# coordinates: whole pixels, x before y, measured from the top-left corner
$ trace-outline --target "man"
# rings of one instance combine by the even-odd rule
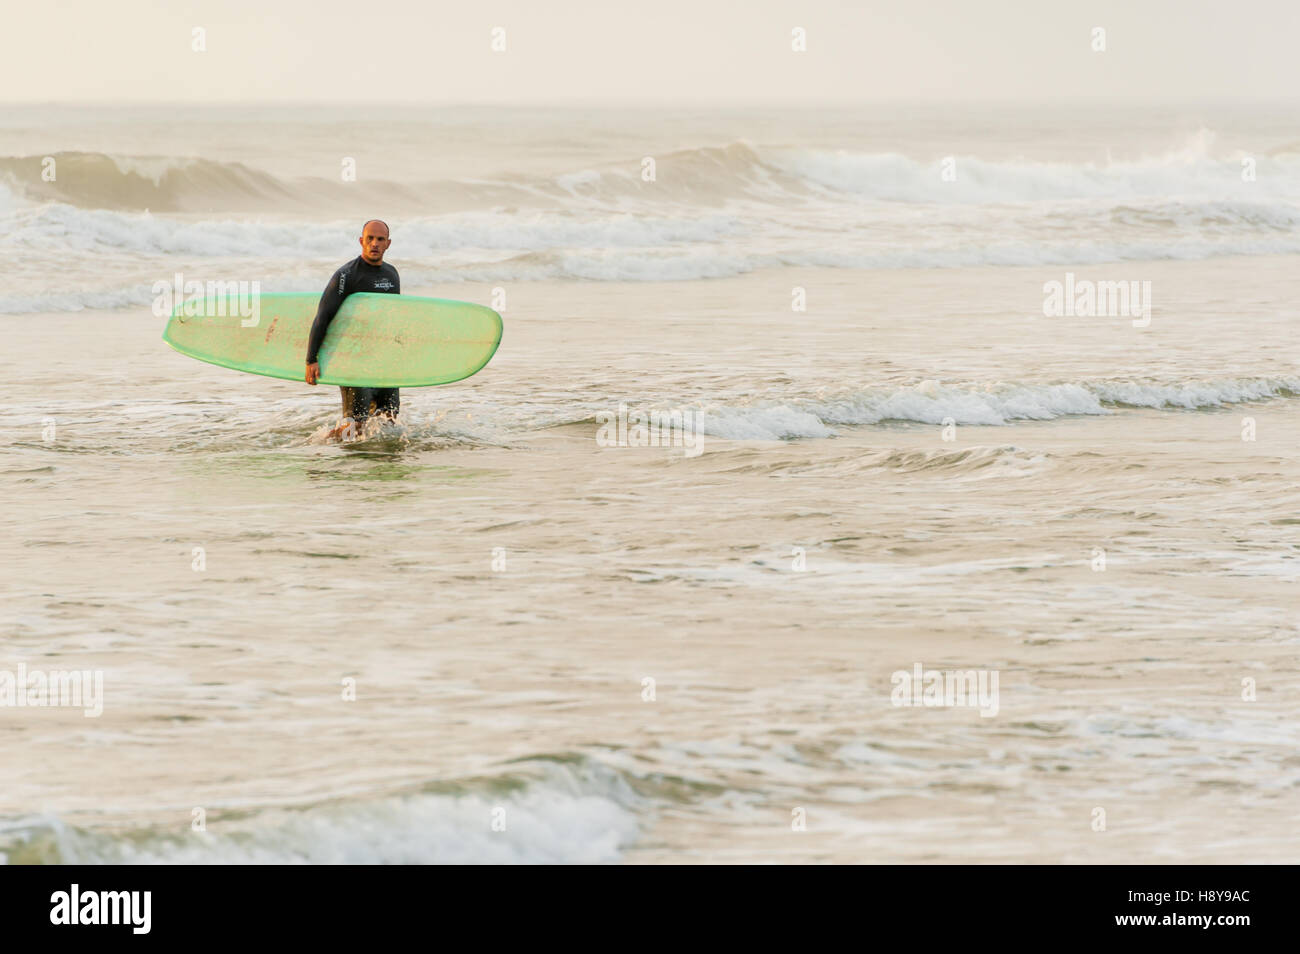
[[[318,352],[324,341],[328,327],[345,298],[352,293],[365,292],[400,294],[400,279],[396,269],[382,260],[390,244],[389,228],[382,220],[371,220],[365,223],[360,239],[361,255],[338,269],[322,295],[307,345],[305,379],[309,385],[316,385],[320,375]],[[359,424],[372,415],[384,415],[395,419],[400,407],[399,389],[395,388],[341,387],[343,423],[328,434],[331,439],[339,436],[354,423]]]

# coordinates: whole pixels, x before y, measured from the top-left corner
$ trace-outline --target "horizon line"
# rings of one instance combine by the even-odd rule
[[[1295,105],[1300,103],[1300,94],[1253,98],[1135,99],[1088,98],[1012,99],[905,99],[707,101],[647,100],[601,101],[567,100],[550,102],[507,100],[457,101],[417,100],[390,100],[379,103],[373,98],[341,99],[228,100],[156,99],[88,99],[0,100],[0,107],[120,106],[125,107],[321,107],[356,106],[408,108],[619,109],[759,109],[763,108],[838,109],[891,106],[906,107],[1100,107],[1121,109],[1126,107],[1247,106]]]

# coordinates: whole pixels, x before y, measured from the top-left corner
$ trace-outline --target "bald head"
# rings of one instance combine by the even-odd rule
[[[374,219],[366,222],[360,239],[363,260],[372,265],[382,264],[384,254],[390,245],[389,229],[386,223],[381,220]]]

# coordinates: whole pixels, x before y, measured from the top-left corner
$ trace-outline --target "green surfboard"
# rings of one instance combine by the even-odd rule
[[[503,329],[501,315],[486,306],[451,300],[373,293],[358,293],[347,296],[331,324],[318,354],[321,384],[369,387],[416,387],[449,383],[469,377],[485,366],[498,348]],[[177,305],[166,326],[162,339],[182,354],[223,367],[271,377],[301,381],[304,377],[307,341],[321,295],[316,293],[258,295],[256,309],[231,297]]]

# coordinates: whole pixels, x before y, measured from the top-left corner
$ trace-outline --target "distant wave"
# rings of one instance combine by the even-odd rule
[[[663,282],[726,278],[779,267],[886,269],[998,266],[1080,266],[1118,262],[1300,254],[1300,155],[1259,156],[1255,182],[1242,181],[1240,159],[1211,157],[1204,145],[1148,160],[1103,165],[1000,161],[957,157],[955,182],[944,182],[941,162],[893,155],[765,147],[740,142],[661,155],[654,182],[643,181],[636,161],[545,175],[409,184],[370,182],[342,186],[309,177],[288,181],[239,163],[192,158],[120,157],[96,153],[59,153],[56,182],[40,179],[41,157],[0,158],[0,252],[22,255],[34,275],[60,274],[61,283],[12,281],[0,290],[0,313],[123,307],[148,302],[151,273],[233,267],[268,290],[310,290],[321,286],[327,267],[353,255],[360,207],[398,208],[391,258],[408,284],[558,280]]]
[[[618,206],[626,200],[642,200],[639,205],[678,201],[698,205],[718,204],[730,197],[762,195],[773,198],[803,191],[799,182],[764,162],[750,145],[740,144],[684,150],[659,157],[660,177],[647,183],[640,175],[640,157],[630,157],[627,163],[550,175],[500,175],[491,179],[463,179],[400,183],[384,180],[334,181],[311,175],[285,179],[238,162],[189,157],[111,155],[102,153],[53,152],[56,175],[51,182],[42,177],[45,156],[0,157],[0,179],[25,200],[62,202],[78,208],[170,212],[238,211],[259,212],[322,210],[381,203],[424,212],[501,206],[550,209],[581,206]]]
[[[48,157],[54,159],[54,181],[46,181],[42,175],[46,156],[0,157],[0,172],[13,188],[29,199],[57,201],[84,208],[147,209],[160,212],[209,207],[215,202],[253,207],[277,204],[293,195],[291,189],[275,177],[237,162],[223,162],[197,158],[147,157],[121,157],[99,153],[57,152]]]
[[[1105,163],[1057,163],[955,155],[950,169],[943,158],[757,145],[743,141],[684,149],[657,156],[653,182],[641,177],[641,157],[548,175],[501,174],[492,178],[415,182],[363,181],[344,184],[309,175],[286,180],[243,163],[195,157],[125,156],[91,152],[55,152],[56,181],[43,181],[43,156],[0,157],[0,177],[27,200],[63,202],[81,208],[157,211],[266,211],[328,207],[340,203],[385,201],[418,211],[512,206],[545,208],[685,204],[702,208],[740,199],[780,203],[837,196],[846,199],[943,205],[1193,196],[1261,200],[1277,196],[1300,196],[1300,155],[1287,151],[1255,157],[1255,179],[1243,182],[1241,157],[1212,157],[1205,148],[1189,148],[1145,160]]]
[[[1254,157],[1253,179],[1243,179],[1243,157],[1212,157],[1202,145],[1142,160],[1102,163],[1069,163],[1020,160],[992,160],[966,155],[921,159],[890,153],[876,154],[804,149],[775,151],[767,162],[781,173],[794,177],[810,187],[838,194],[890,202],[933,204],[982,204],[1078,200],[1120,200],[1142,197],[1231,197],[1260,200],[1277,196],[1300,197],[1300,155],[1282,154]]]

